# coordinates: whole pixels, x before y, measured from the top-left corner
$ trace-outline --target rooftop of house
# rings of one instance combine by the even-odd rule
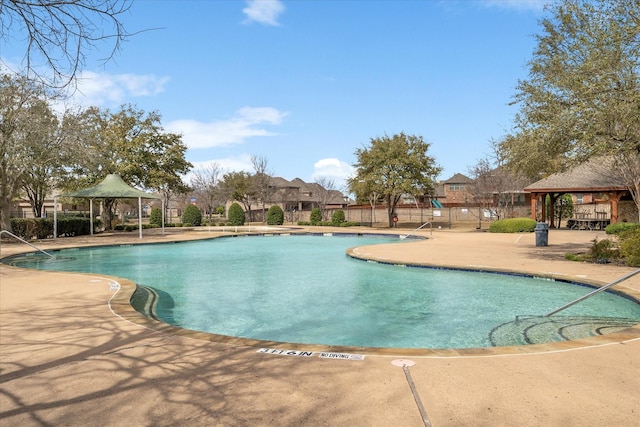
[[[459,173],[457,173],[445,181],[442,181],[441,184],[464,184],[473,182],[473,180],[467,176],[463,174]]]

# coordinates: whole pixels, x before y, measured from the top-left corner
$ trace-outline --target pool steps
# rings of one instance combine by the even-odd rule
[[[507,322],[494,328],[488,336],[492,347],[536,344],[542,344],[550,342],[568,341],[618,332],[638,324],[636,319],[581,316],[519,316],[513,321]]]

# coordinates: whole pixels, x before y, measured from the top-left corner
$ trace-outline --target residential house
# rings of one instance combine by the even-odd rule
[[[460,173],[457,173],[448,179],[440,183],[436,188],[435,200],[439,202],[441,206],[450,207],[462,207],[467,206],[472,203],[473,197],[469,191],[469,186],[473,183],[472,179]]]

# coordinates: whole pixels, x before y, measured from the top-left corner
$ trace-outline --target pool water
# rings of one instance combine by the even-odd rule
[[[501,335],[496,345],[495,332],[519,316],[540,316],[590,292],[591,288],[554,280],[502,274],[438,269],[405,267],[351,259],[344,252],[349,247],[381,243],[406,244],[396,237],[356,236],[275,235],[216,239],[179,243],[105,247],[57,251],[55,260],[35,254],[4,260],[16,266],[59,271],[74,271],[105,274],[127,278],[138,284],[160,291],[161,299],[153,314],[164,321],[184,328],[232,336],[293,343],[404,348],[463,348],[524,343]],[[572,318],[616,318],[625,326],[640,322],[640,304],[614,293],[603,292],[561,313]],[[550,334],[546,341],[559,340],[557,334]],[[585,329],[584,336],[590,335],[593,329]]]

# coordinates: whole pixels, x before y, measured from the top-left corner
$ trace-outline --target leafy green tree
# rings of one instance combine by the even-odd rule
[[[70,175],[65,184],[67,189],[81,188],[98,183],[109,173],[119,174],[125,182],[144,189],[157,191],[162,193],[167,203],[172,194],[189,192],[189,187],[182,182],[181,176],[187,173],[192,165],[185,158],[186,146],[182,141],[180,135],[164,132],[159,114],[155,112],[147,113],[128,104],[115,113],[93,107],[86,110],[78,117],[77,133],[74,138],[76,142],[74,163],[70,169]],[[116,199],[103,199],[105,227],[110,230],[116,206]]]
[[[267,225],[282,225],[284,222],[284,212],[280,206],[276,205],[272,205],[267,212]]]
[[[624,170],[629,165],[626,159],[637,157],[640,151],[640,4],[637,0],[565,0],[552,5],[550,17],[541,20],[542,33],[536,36],[537,46],[529,63],[529,78],[518,83],[514,103],[520,107],[515,117],[513,130],[500,141],[500,151],[510,167],[535,179],[563,170],[594,156],[612,156],[616,161],[616,168]],[[635,159],[630,180],[626,172],[625,184],[640,189],[640,170]],[[634,194],[636,204],[640,209],[640,196]]]
[[[196,205],[188,204],[183,212],[182,221],[185,224],[189,224],[195,226],[200,226],[202,222],[202,214],[199,208]]]
[[[254,181],[251,174],[243,171],[231,172],[224,175],[222,185],[224,194],[226,195],[228,200],[235,200],[243,204],[248,214],[250,223],[252,220],[252,212],[251,207],[257,198],[257,192]]]
[[[348,182],[350,190],[359,198],[367,198],[372,194],[382,198],[387,206],[388,220],[389,227],[393,227],[393,218],[395,209],[403,194],[431,194],[434,190],[434,181],[442,169],[435,164],[435,159],[427,154],[430,144],[424,141],[422,137],[400,133],[391,137],[371,138],[371,147],[356,149],[357,162],[353,165],[356,169],[355,175]],[[370,193],[363,195],[363,191]]]
[[[230,225],[239,226],[244,225],[245,221],[245,213],[240,205],[236,201],[229,207],[228,214],[228,221]]]

